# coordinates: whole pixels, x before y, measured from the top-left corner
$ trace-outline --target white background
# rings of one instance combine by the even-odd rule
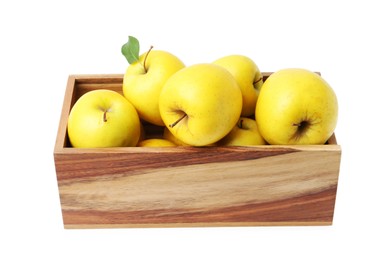
[[[392,43],[391,36],[392,12],[388,1],[229,1],[154,1],[26,1],[1,1],[0,8],[0,85],[1,89],[0,118],[1,157],[0,170],[0,259],[261,259],[367,259],[391,259],[391,200],[392,196],[391,181],[391,110]],[[340,106],[339,120],[336,134],[343,151],[334,222],[332,226],[322,227],[189,228],[74,230],[63,230],[53,157],[53,151],[68,74],[124,73],[128,64],[119,50],[130,34],[140,39],[142,53],[151,46],[169,51],[181,58],[188,65],[201,62],[209,62],[221,56],[235,53],[249,55],[264,72],[289,67],[299,67],[320,71],[337,93]]]

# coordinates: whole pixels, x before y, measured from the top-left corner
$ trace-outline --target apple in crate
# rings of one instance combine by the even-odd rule
[[[181,141],[192,146],[201,146],[210,145],[216,142],[228,134],[237,122],[240,117],[242,106],[242,98],[241,91],[233,76],[225,69],[217,65],[204,63],[206,64],[197,64],[189,66],[179,71],[170,77],[162,89],[159,101],[160,114],[166,126],[175,137]]]
[[[260,132],[269,144],[324,144],[332,135],[337,124],[338,108],[337,98],[331,86],[319,75],[309,70],[293,68],[280,70],[270,75],[264,83],[259,95],[256,107],[255,116]]]
[[[177,57],[171,53],[161,50],[150,50],[139,56],[139,43],[137,39],[129,35],[129,39],[127,43],[123,45],[122,52],[129,62],[129,65],[124,75],[123,84],[123,91],[124,95],[134,106],[138,112],[140,118],[150,123],[157,125],[164,126],[159,110],[159,106],[158,103],[161,90],[166,81],[177,71],[185,67],[184,63]]]
[[[257,123],[254,119],[243,117],[241,117],[238,122],[230,132],[230,133],[218,142],[218,145],[229,146],[236,146],[257,145],[263,145],[267,144],[259,132],[258,128]]]
[[[118,147],[129,146],[135,146],[139,140],[141,127],[139,117],[136,110],[128,100],[120,94],[112,90],[101,89],[88,92],[80,97],[73,106],[69,115],[67,129],[70,142],[73,147],[80,148]]]
[[[137,147],[172,147],[177,145],[168,140],[161,138],[149,138],[151,139],[146,139],[138,143]]]
[[[259,92],[263,84],[263,76],[255,62],[250,58],[246,56],[242,55],[229,55],[218,59],[215,61],[213,63],[221,66],[228,70],[233,76],[241,89],[243,101],[243,105],[242,109],[241,116],[250,116],[254,115]]]

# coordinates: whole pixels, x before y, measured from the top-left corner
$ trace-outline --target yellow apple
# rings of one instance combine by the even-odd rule
[[[191,146],[188,144],[183,142],[174,136],[166,126],[164,129],[163,136],[163,138],[172,142],[177,146]],[[210,144],[205,146],[216,146],[217,144],[218,143],[214,143]]]
[[[238,122],[230,132],[230,133],[218,142],[218,145],[229,146],[236,146],[257,145],[263,145],[267,144],[259,132],[258,128],[257,123],[254,119],[243,117],[241,117]]]
[[[169,52],[158,50],[152,50],[141,55],[137,61],[135,61],[129,65],[124,76],[123,83],[123,91],[124,95],[134,106],[142,119],[153,124],[162,126],[164,125],[159,112],[158,102],[160,93],[163,86],[169,77],[179,70],[185,67],[185,66],[181,60]]]
[[[245,117],[249,116],[254,115],[259,92],[263,84],[263,76],[258,67],[253,60],[246,56],[242,55],[228,55],[217,60],[212,63],[222,66],[232,74],[236,80],[242,92],[243,104],[241,115]]]
[[[70,142],[73,147],[82,148],[112,147],[131,146],[135,146],[139,140],[140,134],[140,121],[137,112],[131,103],[120,94],[111,90],[100,89],[87,92],[78,99],[72,108],[69,115],[67,129]]]
[[[336,95],[330,85],[319,75],[308,70],[302,69],[290,68],[288,69],[283,69],[272,74],[265,82],[259,96],[256,108],[255,116],[261,134],[269,144],[324,144],[334,132],[337,123],[338,111],[338,103]]]
[[[189,145],[183,142],[174,136],[167,127],[165,127],[163,133],[163,138],[177,145],[178,146],[189,146]]]
[[[241,91],[233,76],[225,69],[217,65],[211,64],[196,64],[185,68],[177,72],[167,81],[161,92],[159,103],[160,112],[163,120],[166,126],[174,136],[183,142],[193,146],[203,146],[212,144],[219,140],[229,133],[237,122],[240,116],[242,108],[242,98]]]
[[[152,138],[150,139],[146,139],[138,143],[137,147],[168,147],[177,146],[172,142],[171,141],[164,139],[156,138]]]

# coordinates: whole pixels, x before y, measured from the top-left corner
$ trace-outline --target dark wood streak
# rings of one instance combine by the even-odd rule
[[[250,160],[296,152],[296,149],[259,149],[243,147],[199,147],[177,147],[172,149],[164,148],[158,152],[137,152],[138,148],[134,148],[133,152],[115,153],[101,153],[55,154],[56,168],[58,181],[76,178],[96,177],[105,175],[126,174],[139,174],[146,170],[153,169],[203,164]]]

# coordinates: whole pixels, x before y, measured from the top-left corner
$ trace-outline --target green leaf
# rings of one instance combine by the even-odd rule
[[[132,36],[128,36],[128,42],[123,45],[121,49],[122,54],[124,55],[127,60],[129,64],[131,64],[139,59],[139,42],[136,38]]]

